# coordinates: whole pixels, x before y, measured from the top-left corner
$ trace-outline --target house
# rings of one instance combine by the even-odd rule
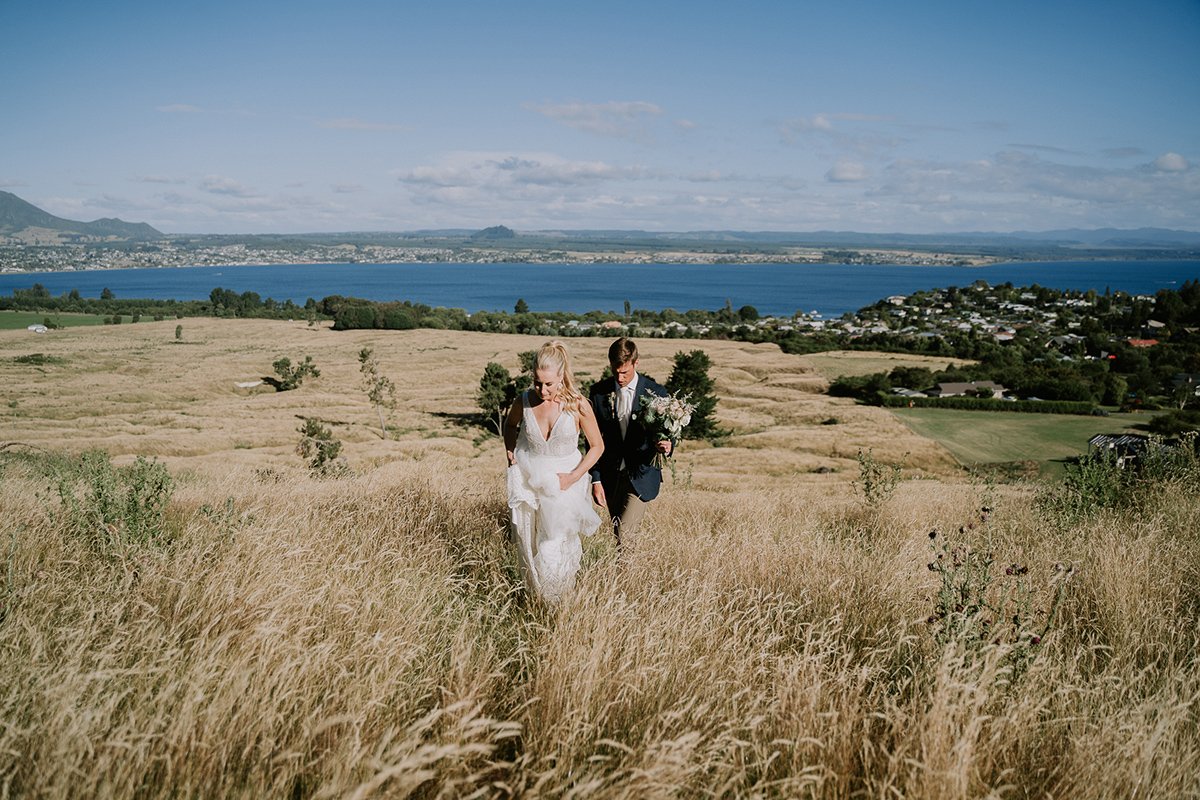
[[[970,382],[946,382],[940,383],[933,389],[928,392],[929,396],[938,397],[964,396],[968,394],[978,396],[979,390],[989,390],[993,398],[1001,398],[1008,389],[992,381],[972,381]]]
[[[1075,334],[1068,334],[1051,337],[1046,343],[1046,347],[1055,347],[1060,349],[1067,348],[1073,348],[1077,345],[1083,344],[1087,341],[1085,337]]]

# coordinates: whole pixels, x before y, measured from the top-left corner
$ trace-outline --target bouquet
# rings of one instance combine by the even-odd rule
[[[670,440],[674,443],[680,439],[684,428],[690,423],[695,406],[677,395],[662,396],[647,394],[641,398],[642,423],[649,439],[653,441]],[[664,458],[661,452],[656,451],[652,464],[659,468],[664,467]]]

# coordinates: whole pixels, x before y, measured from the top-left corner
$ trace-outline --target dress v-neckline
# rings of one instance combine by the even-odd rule
[[[555,428],[562,417],[564,413],[560,403],[560,409],[558,415],[551,424],[548,433],[543,433],[540,423],[537,418],[533,406],[529,406],[529,410],[534,420],[534,426],[538,431],[543,441],[548,443],[550,438],[553,434]]]

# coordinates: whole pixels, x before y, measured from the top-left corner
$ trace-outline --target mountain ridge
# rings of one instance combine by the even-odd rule
[[[50,243],[79,243],[80,237],[141,241],[192,238],[252,239],[256,238],[367,237],[383,235],[444,237],[520,246],[522,238],[604,241],[639,240],[644,242],[705,244],[714,243],[824,247],[926,247],[941,245],[960,247],[1048,245],[1066,248],[1107,248],[1117,250],[1128,248],[1169,249],[1200,247],[1200,232],[1157,227],[1084,229],[1080,228],[1007,232],[985,231],[922,233],[868,233],[844,230],[795,231],[741,230],[650,231],[635,229],[516,229],[501,224],[482,229],[460,227],[403,231],[352,231],[287,234],[164,234],[145,222],[128,222],[112,217],[83,222],[58,217],[9,192],[0,190],[0,236],[33,238],[37,232],[52,232]]]
[[[9,192],[0,190],[0,235],[18,236],[32,228],[56,232],[68,238],[74,236],[139,240],[151,240],[164,238],[163,234],[148,224],[126,222],[117,218],[103,218],[88,222],[71,220],[53,215]]]

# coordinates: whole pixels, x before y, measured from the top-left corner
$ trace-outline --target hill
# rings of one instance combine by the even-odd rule
[[[161,239],[164,235],[146,223],[132,223],[113,218],[104,218],[89,222],[79,222],[58,217],[43,210],[9,192],[0,191],[0,234],[30,243],[61,243],[75,241],[108,240],[129,240],[140,241]]]
[[[644,371],[664,379],[675,349],[704,346],[713,359],[721,424],[735,430],[726,447],[682,447],[678,472],[620,555],[605,529],[586,541],[578,586],[557,610],[527,599],[508,537],[501,443],[472,422],[472,389],[487,360],[516,363],[538,338],[444,331],[346,332],[279,321],[185,319],[42,334],[0,330],[0,381],[13,389],[0,406],[0,431],[37,448],[0,440],[0,502],[5,560],[0,576],[1,772],[7,797],[551,797],[626,798],[1069,797],[1194,797],[1200,772],[1195,703],[1200,691],[1200,490],[1196,474],[1080,515],[1042,486],[967,481],[885,412],[828,397],[808,361],[766,345],[646,340]],[[298,417],[320,418],[345,445],[351,474],[332,480],[308,475],[295,452]],[[384,373],[406,377],[390,438],[380,439],[360,386],[357,353],[374,346]],[[285,393],[235,388],[279,356],[308,354],[322,367],[319,379]],[[899,484],[855,469],[854,449],[866,445],[886,464],[909,456]],[[572,341],[577,369],[592,376],[604,362],[604,340]]]

